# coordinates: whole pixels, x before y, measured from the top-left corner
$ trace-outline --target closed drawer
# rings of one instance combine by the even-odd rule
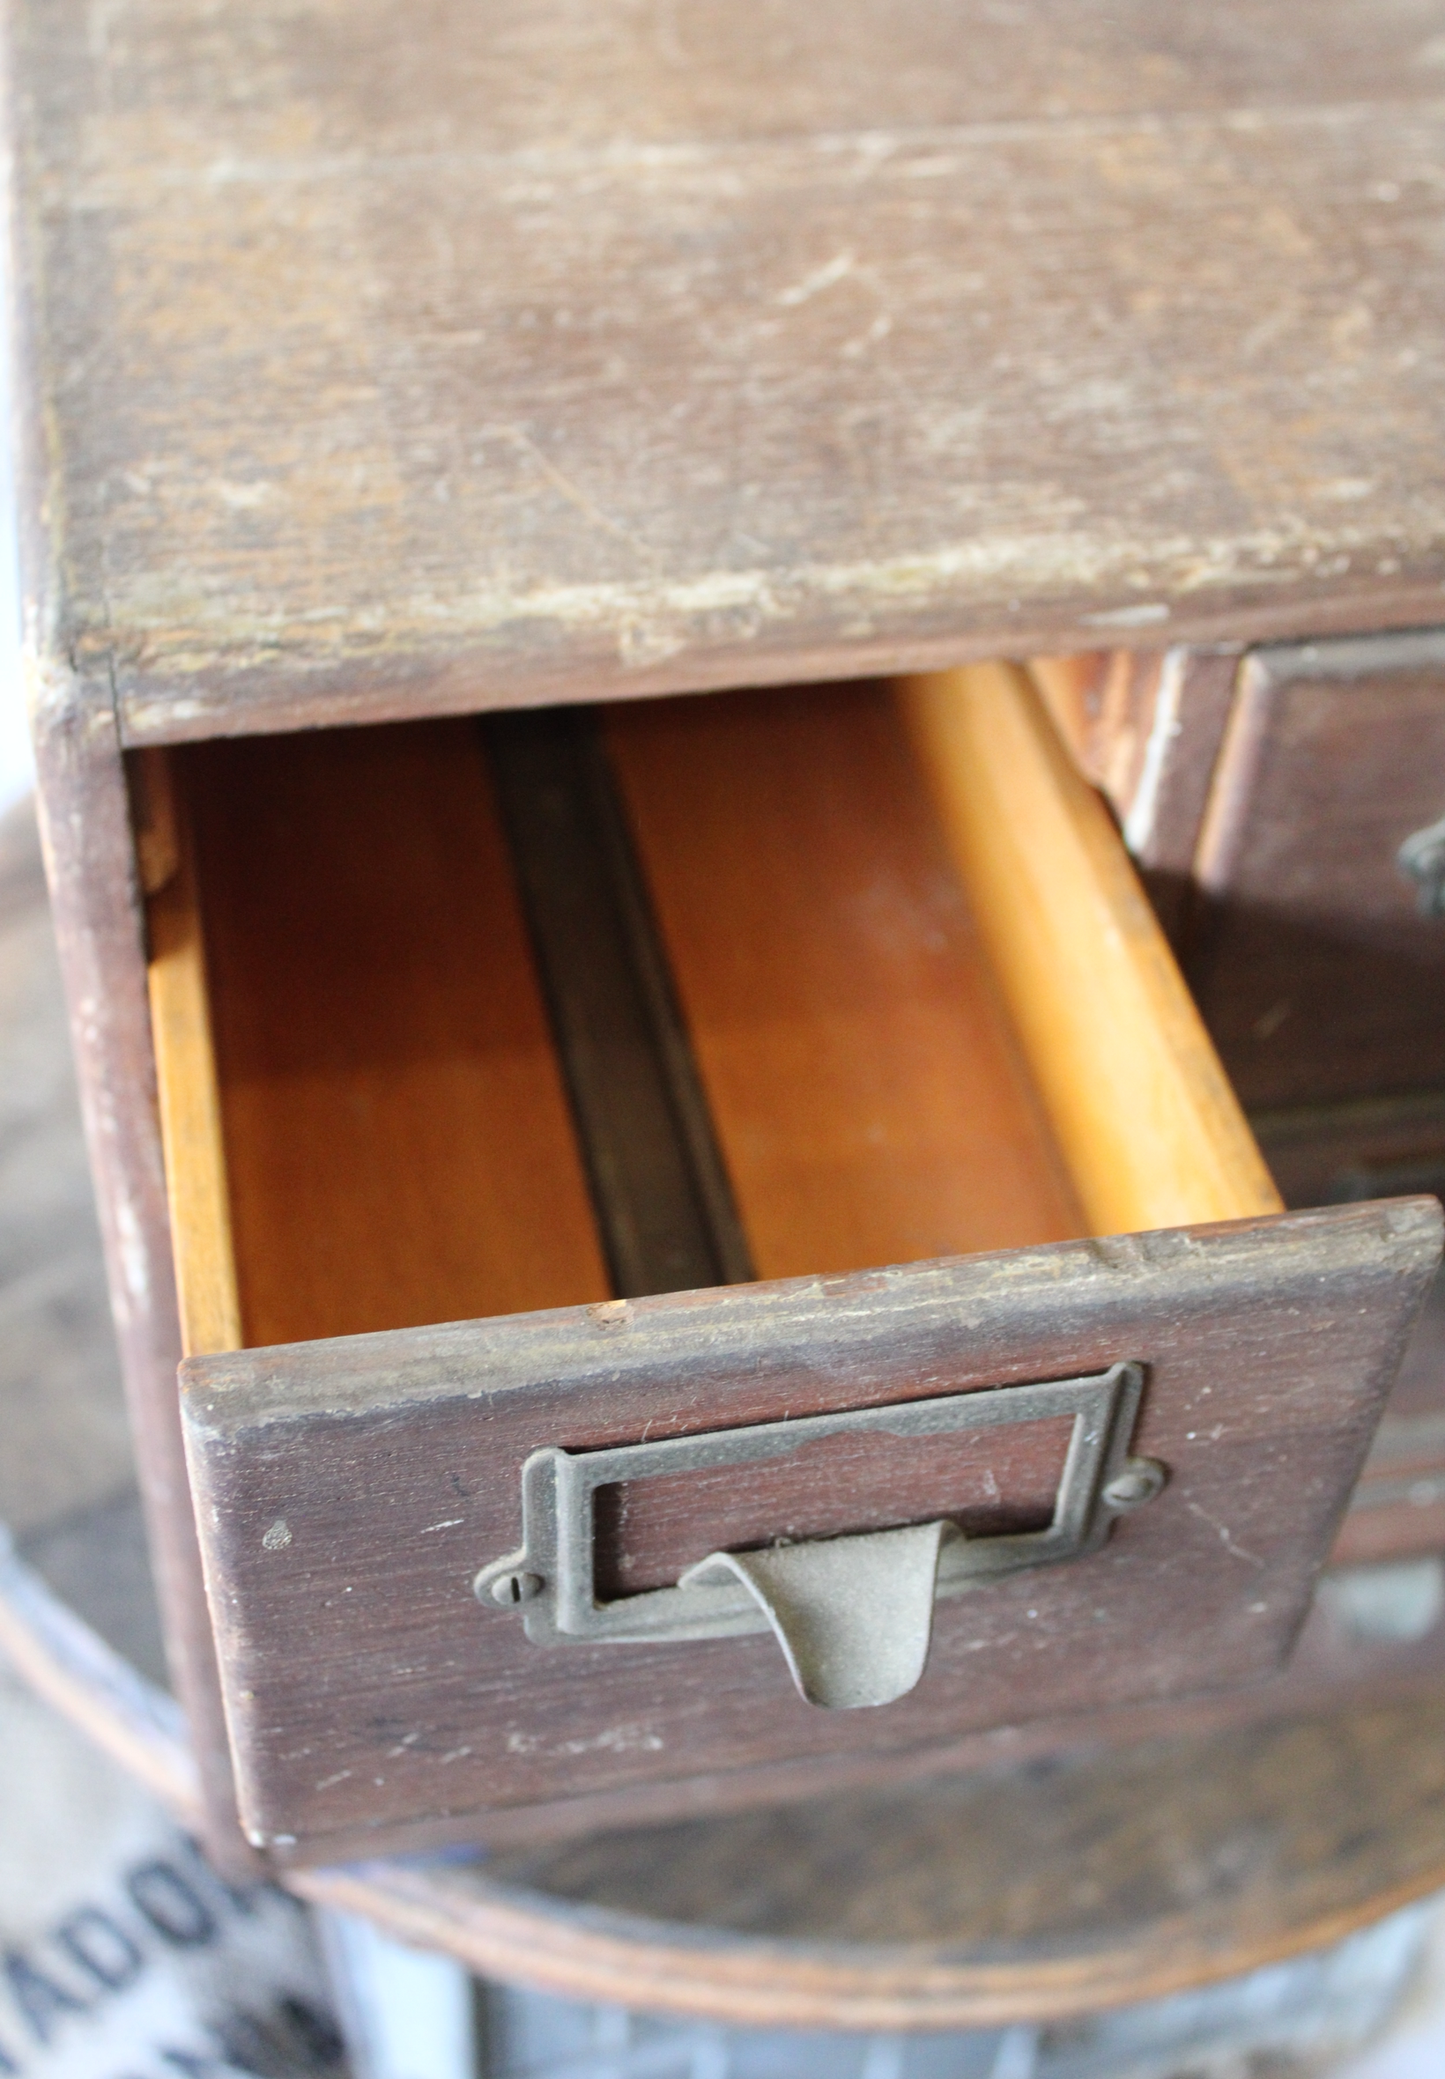
[[[1248,655],[1216,767],[1196,867],[1206,901],[1188,953],[1189,976],[1242,1100],[1253,1110],[1437,1091],[1445,1076],[1445,631],[1424,631],[1262,647]]]
[[[991,1726],[1262,1677],[1288,1653],[1440,1245],[1436,1204],[1412,1199],[1286,1216],[1104,810],[1064,758],[1026,673],[993,666],[913,682],[698,699],[538,721],[451,722],[194,747],[149,767],[153,1013],[187,1357],[182,1374],[188,1445],[246,1827],[284,1860],[484,1837],[500,1816],[646,1793],[652,1803],[803,1788]]]

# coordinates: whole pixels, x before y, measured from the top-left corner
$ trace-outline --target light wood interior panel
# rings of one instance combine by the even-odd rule
[[[140,753],[132,795],[138,807],[137,856],[143,886],[148,896],[149,998],[183,1349],[186,1355],[240,1348],[243,1342],[220,1101],[212,1037],[207,959],[199,909],[188,804],[176,795],[173,755],[161,749]]]
[[[210,743],[176,755],[175,767],[192,821],[244,1342],[256,1345],[591,1301],[609,1296],[585,1185],[475,728],[461,721]]]
[[[996,994],[984,953],[887,686],[864,684],[650,703],[608,710],[605,727],[759,1276],[834,1273],[881,1264],[1065,1238],[1085,1231]]]
[[[1278,1213],[1283,1206],[1225,1073],[1103,802],[1070,762],[1036,686],[1022,666],[986,664],[904,681],[899,694],[917,755],[1009,1009],[1092,1231],[1104,1234]]]

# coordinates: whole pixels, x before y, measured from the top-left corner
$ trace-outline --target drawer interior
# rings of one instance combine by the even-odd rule
[[[1069,765],[1025,669],[990,665],[919,679],[613,705],[587,725],[600,748],[752,1275],[834,1274],[885,1263],[1278,1210],[1278,1198],[1102,805]],[[218,1350],[605,1300],[618,1286],[597,1208],[605,1184],[556,1038],[557,997],[519,877],[515,817],[484,722],[452,720],[217,742],[146,754],[138,771],[159,1091],[186,1349]]]

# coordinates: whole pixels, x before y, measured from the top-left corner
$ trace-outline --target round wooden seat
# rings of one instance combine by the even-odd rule
[[[1328,1943],[1445,1881],[1445,1758],[1439,1690],[1401,1704],[1199,1735],[1180,1735],[1052,1763],[986,1769],[888,1791],[608,1834],[477,1863],[306,1880],[319,1895],[351,1883],[350,1904],[386,1915],[412,1936],[447,1946],[489,1972],[626,2004],[698,2012],[737,2023],[936,2028],[1055,2018],[1161,1995]]]

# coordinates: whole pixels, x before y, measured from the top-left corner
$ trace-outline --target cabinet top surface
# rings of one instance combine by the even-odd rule
[[[1144,0],[530,0],[249,0],[10,0],[9,53],[28,587],[41,657],[113,686],[128,742],[535,699],[757,682],[1033,649],[1307,634],[1445,619],[1445,0],[1242,0],[1204,11]]]

